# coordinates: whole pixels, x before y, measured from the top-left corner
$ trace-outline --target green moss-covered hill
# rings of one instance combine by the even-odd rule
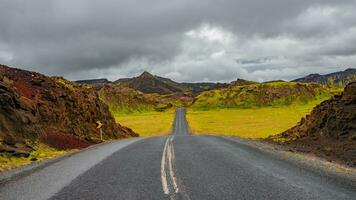
[[[99,95],[102,101],[106,103],[109,107],[110,111],[114,114],[123,113],[136,113],[156,111],[163,111],[170,108],[174,106],[182,106],[185,100],[183,96],[176,97],[168,95],[162,95],[154,93],[150,94],[144,93],[140,91],[118,84],[113,84],[111,85],[107,85],[101,88],[99,92]]]
[[[193,108],[198,109],[228,108],[250,108],[272,106],[277,107],[282,106],[286,106],[294,104],[303,104],[317,100],[324,100],[331,97],[332,93],[326,87],[319,84],[313,83],[278,82],[272,82],[268,83],[259,83],[241,86],[237,85],[229,87],[224,89],[214,90],[204,92],[197,96],[192,106]]]

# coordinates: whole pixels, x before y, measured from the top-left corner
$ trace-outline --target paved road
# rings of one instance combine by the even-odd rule
[[[90,200],[109,199],[137,200],[148,199],[184,199],[188,200],[233,199],[334,199],[356,199],[356,188],[326,176],[317,174],[305,167],[297,165],[257,149],[222,137],[189,135],[185,115],[185,110],[181,107],[177,112],[172,133],[168,136],[125,140],[98,146],[84,151],[29,174],[0,185],[0,199],[34,199],[38,200],[45,199],[57,200],[80,199]]]

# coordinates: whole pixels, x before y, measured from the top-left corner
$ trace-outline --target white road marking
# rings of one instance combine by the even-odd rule
[[[164,193],[168,195],[169,193],[168,185],[167,180],[165,168],[166,149],[167,149],[168,144],[169,140],[167,139],[164,147],[161,163],[161,178],[162,186]]]
[[[161,164],[161,178],[162,186],[163,190],[166,195],[174,195],[174,194],[179,192],[179,189],[175,172],[173,165],[175,157],[174,152],[174,148],[173,144],[174,136],[169,136],[166,141],[165,144],[162,157]],[[169,176],[166,175],[168,174]]]
[[[172,144],[174,136],[171,136],[169,140],[171,141],[167,144],[169,144],[168,153],[168,161],[170,177],[174,188],[175,193],[179,193],[177,192],[179,191],[177,182],[175,174],[173,168],[174,155],[174,151],[173,142]]]

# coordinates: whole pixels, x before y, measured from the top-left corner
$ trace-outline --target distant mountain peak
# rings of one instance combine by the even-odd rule
[[[147,71],[145,71],[138,77],[154,77],[154,75]]]
[[[231,85],[236,86],[240,86],[254,84],[258,82],[256,82],[247,80],[239,78],[237,78],[236,81],[231,82]]]

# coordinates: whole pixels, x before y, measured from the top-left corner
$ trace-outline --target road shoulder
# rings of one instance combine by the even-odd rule
[[[46,199],[68,184],[77,177],[114,153],[144,138],[134,138],[132,139],[127,139],[105,143],[88,148],[53,160],[23,169],[20,169],[14,172],[9,172],[9,174],[4,176],[4,180],[0,185],[0,191],[2,197],[3,195],[7,199],[16,199],[20,196],[25,197],[30,197],[26,199]],[[25,186],[31,185],[31,188]],[[49,185],[46,183],[52,183]]]
[[[290,151],[290,149],[284,147],[276,144],[273,144],[258,140],[246,139],[233,136],[212,136],[214,137],[218,137],[225,140],[243,145],[247,147],[252,148],[281,160],[284,160],[295,165],[300,166],[321,175],[334,179],[342,184],[348,185],[351,187],[356,188],[356,168],[329,161],[311,154],[302,153],[298,152]]]

